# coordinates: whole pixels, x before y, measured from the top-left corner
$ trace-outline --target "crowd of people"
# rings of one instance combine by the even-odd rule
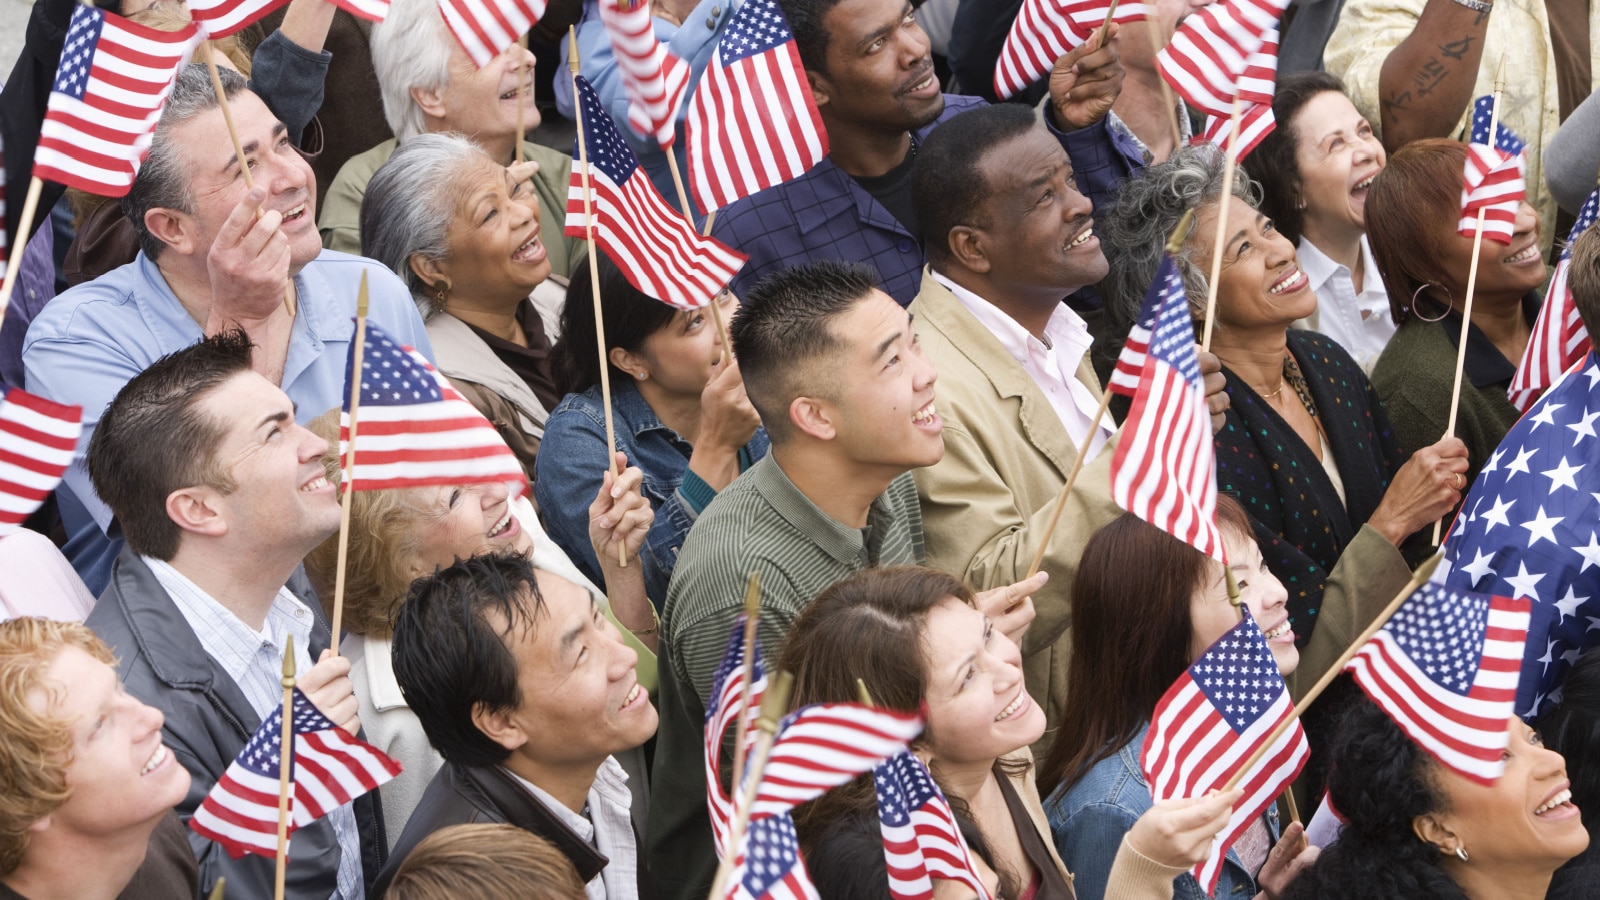
[[[1254,819],[1227,851],[1212,897],[1569,899],[1600,895],[1600,664],[1578,604],[1600,593],[1600,487],[1558,518],[1503,487],[1539,451],[1561,459],[1538,490],[1557,498],[1595,458],[1600,360],[1591,354],[1525,418],[1506,393],[1529,346],[1556,256],[1571,252],[1567,289],[1587,334],[1600,336],[1600,232],[1563,242],[1600,169],[1600,9],[1564,0],[1295,0],[1282,24],[1272,131],[1235,171],[1157,70],[1156,53],[1206,0],[1152,0],[1146,21],[1111,24],[1012,102],[999,102],[989,75],[1021,0],[780,0],[830,151],[809,172],[718,209],[709,233],[749,258],[727,290],[688,312],[661,303],[563,227],[572,170],[567,26],[582,70],[620,123],[629,101],[595,2],[552,0],[529,38],[477,66],[431,0],[395,0],[378,24],[321,0],[301,0],[207,49],[219,67],[182,67],[130,192],[115,202],[46,184],[38,224],[18,213],[74,0],[35,0],[23,51],[0,95],[10,262],[21,274],[0,328],[0,383],[83,409],[83,437],[64,479],[23,530],[0,536],[0,899],[179,897],[273,898],[274,859],[228,851],[185,825],[281,698],[281,667],[291,644],[301,691],[325,718],[401,763],[398,777],[293,833],[284,897],[683,900],[708,896],[717,867],[705,764],[706,710],[753,572],[760,576],[759,640],[770,668],[794,675],[793,705],[858,700],[926,717],[913,749],[948,800],[989,896],[1014,900],[1205,897],[1195,875],[1243,791],[1158,800],[1140,758],[1161,696],[1248,608],[1294,698],[1304,696],[1434,551],[1433,523],[1449,525],[1442,578],[1459,587],[1526,595],[1559,611],[1538,696],[1511,721],[1504,776],[1488,784],[1451,771],[1341,677],[1304,718],[1312,756],[1291,796]],[[1214,446],[1223,565],[1116,504],[1110,472],[1127,406],[1104,387],[1170,245],[1199,336],[1211,292],[1215,331],[1197,355]],[[527,481],[359,490],[340,516],[340,424],[360,284],[370,324],[426,357],[507,443]],[[876,794],[868,774],[797,808],[798,849],[823,899],[890,896]],[[1472,100],[1490,92],[1505,57],[1501,120],[1526,140],[1526,189],[1507,245],[1458,231]],[[700,78],[741,0],[651,0],[656,36]],[[189,22],[180,0],[113,0],[99,5],[162,31]],[[676,206],[667,149],[628,132],[646,177]],[[1542,544],[1582,548],[1571,575],[1556,575]],[[1339,824],[1314,836],[1290,817],[1321,808]],[[935,897],[977,897],[972,886],[936,878]]]

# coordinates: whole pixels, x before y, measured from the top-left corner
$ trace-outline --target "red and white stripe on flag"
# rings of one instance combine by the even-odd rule
[[[153,140],[153,132],[178,71],[202,36],[194,22],[177,32],[159,31],[90,6],[75,7],[42,125],[32,175],[103,196],[125,196]]]
[[[1583,232],[1592,227],[1600,216],[1600,187],[1587,198],[1570,230],[1525,352],[1508,390],[1508,400],[1525,414],[1561,374],[1584,358],[1592,348],[1591,340],[1573,301],[1568,284],[1572,247]]]
[[[1251,55],[1239,82],[1239,96],[1241,107],[1239,130],[1234,149],[1236,159],[1243,161],[1276,126],[1272,107],[1278,63],[1278,33],[1275,27],[1259,49]],[[1202,139],[1226,150],[1231,136],[1231,108],[1229,114],[1209,117]]]
[[[547,0],[438,0],[440,11],[449,29],[467,54],[480,69],[513,44],[544,16]]]
[[[1047,74],[1061,56],[1086,43],[1104,22],[1109,6],[1108,0],[1024,0],[998,57],[994,77],[994,87],[998,96],[1005,100],[1022,91]],[[1119,3],[1113,21],[1124,24],[1143,19],[1148,13],[1144,3]]]
[[[636,134],[646,138],[653,137],[662,148],[670,147],[675,141],[676,117],[686,91],[690,73],[687,63],[673,54],[656,38],[649,4],[641,0],[599,0],[600,17],[611,44],[629,103],[629,126]]]
[[[686,121],[690,198],[702,211],[709,212],[777,184],[796,178],[820,162],[828,153],[828,138],[808,83],[788,23],[774,0],[746,0],[731,20],[691,98]]]
[[[923,731],[923,718],[919,715],[851,703],[813,704],[791,714],[781,726],[759,785],[752,811],[753,818],[781,814],[871,769],[884,760],[905,750],[907,744]]]
[[[193,22],[200,26],[208,38],[219,38],[231,35],[245,28],[286,4],[290,0],[191,0],[187,5]]]
[[[82,407],[59,404],[0,383],[0,537],[17,531],[56,486],[71,463],[82,428]]]
[[[1510,245],[1515,229],[1515,219],[1521,203],[1526,198],[1525,159],[1522,153],[1509,154],[1496,148],[1468,143],[1466,168],[1468,173],[1462,196],[1463,209],[1457,230],[1465,236],[1472,236],[1478,228],[1478,211],[1483,211],[1483,237],[1504,245]]]
[[[1184,18],[1170,42],[1157,55],[1157,69],[1188,104],[1209,114],[1225,116],[1230,113],[1232,100],[1251,58],[1277,24],[1289,0],[1222,0]]]

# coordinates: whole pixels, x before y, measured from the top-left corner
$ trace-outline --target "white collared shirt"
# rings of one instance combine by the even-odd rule
[[[507,770],[521,785],[558,818],[608,859],[606,866],[585,887],[588,900],[638,900],[638,849],[631,818],[631,794],[627,784],[628,776],[616,759],[608,756],[599,769],[587,797],[589,818],[576,813],[534,784]]]
[[[952,292],[957,299],[1001,344],[1004,349],[1023,369],[1046,396],[1076,448],[1088,447],[1089,459],[1098,453],[1112,434],[1109,418],[1104,418],[1092,439],[1086,440],[1100,402],[1094,391],[1077,377],[1077,372],[1093,341],[1085,321],[1065,304],[1057,304],[1046,325],[1043,340],[1035,337],[1013,319],[992,304],[933,270],[931,275]]]
[[[1299,321],[1295,325],[1323,333],[1344,347],[1369,376],[1379,357],[1396,330],[1390,312],[1389,298],[1366,237],[1360,239],[1364,273],[1363,290],[1357,295],[1350,268],[1334,261],[1307,239],[1302,238],[1298,247],[1298,261],[1318,298],[1318,313]]]
[[[285,587],[280,588],[266,616],[263,629],[258,632],[165,561],[146,556],[140,556],[194,632],[207,654],[233,679],[262,721],[283,703],[282,670],[287,636],[294,637],[296,671],[306,672],[314,665],[309,652],[315,615]],[[336,898],[359,900],[364,894],[360,836],[352,805],[347,803],[328,813],[340,851]]]

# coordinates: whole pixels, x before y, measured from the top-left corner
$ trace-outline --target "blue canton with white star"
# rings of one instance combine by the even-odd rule
[[[586,79],[580,76],[576,80],[576,101],[580,106],[585,135],[585,150],[589,162],[604,173],[614,184],[621,186],[638,168],[638,159],[605,109],[598,95]],[[575,141],[573,155],[577,160],[579,152]]]
[[[1581,653],[1600,642],[1600,465],[1600,364],[1592,352],[1578,369],[1555,386],[1514,425],[1479,474],[1445,545],[1445,556],[1451,567],[1445,582],[1447,586],[1513,598],[1526,597],[1534,600],[1517,701],[1518,714],[1538,715],[1560,700],[1560,685]]]
[[[256,774],[271,779],[279,779],[282,729],[282,710],[280,706],[272,712],[257,730],[238,758],[239,762]],[[319,711],[302,692],[296,689],[294,693],[292,728],[296,735],[328,730],[337,726]]]
[[[1243,733],[1256,723],[1287,689],[1262,632],[1246,610],[1243,620],[1228,631],[1189,667],[1190,677],[1223,719],[1237,733]]]
[[[1600,188],[1596,188],[1588,197],[1582,207],[1569,233],[1558,260],[1570,260],[1572,253],[1572,246],[1581,234],[1594,224],[1596,220],[1600,215]]]
[[[383,331],[368,323],[359,400],[363,406],[399,406],[441,401],[443,397],[436,379]],[[350,359],[347,355],[345,371],[346,384],[350,383]],[[349,397],[346,393],[343,410],[349,413]]]
[[[1475,101],[1470,134],[1470,143],[1485,145],[1490,143],[1488,134],[1493,108],[1493,95],[1479,96]],[[1502,123],[1496,123],[1497,132],[1495,146],[1506,153],[1515,155],[1524,149],[1526,143]]]
[[[1489,610],[1487,597],[1458,593],[1430,583],[1422,587],[1407,600],[1384,627],[1416,665],[1434,682],[1459,695],[1467,695],[1472,687],[1483,652]]]
[[[735,14],[719,44],[719,52],[724,66],[732,65],[736,61],[755,56],[779,46],[792,38],[787,22],[777,4],[771,0],[749,0]]]
[[[751,896],[758,898],[764,897],[774,885],[783,880],[799,862],[797,833],[792,819],[788,812],[753,820],[748,825],[747,863],[742,883]]]
[[[1161,289],[1148,295],[1141,313],[1141,324],[1151,329],[1151,340],[1147,353],[1174,368],[1187,381],[1201,389],[1202,383],[1196,354],[1194,328],[1183,283],[1174,261],[1167,255],[1157,275],[1161,285]]]
[[[880,819],[883,825],[893,827],[909,825],[912,812],[926,805],[939,793],[924,766],[908,753],[901,753],[887,760],[877,767],[874,780],[877,792]]]
[[[69,29],[64,42],[56,78],[52,90],[81,101],[87,89],[93,58],[104,23],[104,13],[96,8],[79,4],[74,10]]]

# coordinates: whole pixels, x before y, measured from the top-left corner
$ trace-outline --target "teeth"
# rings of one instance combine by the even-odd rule
[[[1571,793],[1569,789],[1564,789],[1558,793],[1547,802],[1539,807],[1535,811],[1535,815],[1540,815],[1570,801],[1571,797]]]
[[[1268,631],[1264,632],[1264,637],[1270,640],[1281,636],[1287,633],[1290,629],[1290,622],[1286,619],[1277,626]]]
[[[521,258],[539,244],[539,236],[537,232],[529,240],[515,250],[512,255],[515,258]]]
[[[1506,261],[1514,263],[1526,261],[1531,259],[1538,255],[1538,248],[1537,244],[1533,244],[1523,250],[1512,256],[1508,257]]]
[[[1353,190],[1362,190],[1368,188],[1374,182],[1377,172],[1375,174],[1356,184]]]
[[[504,515],[489,532],[489,537],[493,538],[498,536],[508,528],[511,521],[511,513],[509,507]]]
[[[305,204],[300,204],[287,212],[282,216],[285,221],[295,219],[302,215],[306,209]]]
[[[168,752],[164,745],[160,745],[152,756],[143,767],[140,774],[143,775],[147,774],[164,762],[167,757]]]
[[[925,423],[930,421],[937,415],[935,405],[931,403],[929,405],[918,411],[913,416],[913,421],[917,423]]]
[[[642,689],[641,685],[637,681],[626,697],[622,707],[625,708],[636,701]]]
[[[1304,279],[1303,273],[1296,269],[1293,274],[1279,281],[1269,288],[1269,293],[1276,295],[1281,294],[1292,288],[1298,287]]]
[[[324,477],[318,477],[301,488],[301,492],[313,492],[327,486],[329,481]]]
[[[1026,690],[1019,690],[1017,697],[1004,709],[995,717],[995,721],[1001,721],[1009,717],[1017,712],[1025,702],[1026,694]]]
[[[1093,230],[1092,227],[1087,229],[1069,244],[1069,248],[1078,246],[1086,242],[1089,238],[1093,236]]]

